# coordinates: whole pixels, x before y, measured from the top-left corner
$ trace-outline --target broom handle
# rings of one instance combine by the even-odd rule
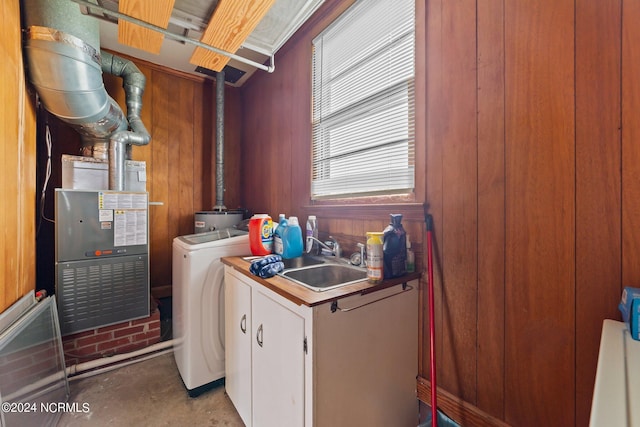
[[[437,396],[436,373],[435,329],[434,300],[433,265],[433,250],[432,245],[433,219],[432,215],[426,213],[425,218],[427,233],[428,259],[428,289],[429,311],[430,348],[430,369],[431,391],[431,403],[432,427],[437,427]]]

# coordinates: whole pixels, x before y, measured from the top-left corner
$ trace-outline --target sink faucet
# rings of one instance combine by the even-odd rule
[[[341,250],[340,246],[338,242],[334,237],[330,236],[331,241],[329,245],[312,236],[306,236],[307,242],[314,241],[318,243],[320,247],[329,252],[337,258],[341,258]],[[307,249],[307,253],[311,252]],[[310,244],[308,247],[312,247]]]

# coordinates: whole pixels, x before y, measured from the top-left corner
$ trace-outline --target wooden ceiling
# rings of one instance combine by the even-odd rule
[[[256,0],[252,1],[220,0],[216,9],[201,39],[202,42],[228,52],[235,53],[271,7],[276,0]],[[190,60],[192,64],[199,65],[215,71],[220,71],[229,62],[229,57],[217,54],[211,51],[198,47],[194,52]]]
[[[212,16],[201,38],[201,42],[227,52],[235,53],[275,2],[275,0],[219,0]],[[149,23],[166,29],[176,0],[119,0],[119,12]],[[118,41],[123,44],[157,54],[159,53],[164,39],[163,34],[120,19],[118,26]],[[192,64],[204,67],[214,71],[221,71],[229,60],[229,57],[198,47],[194,52],[190,60]]]
[[[121,13],[132,17],[166,29],[174,6],[175,0],[121,0],[118,5],[120,14]],[[164,37],[162,33],[149,29],[140,26],[127,21],[121,20],[118,26],[118,39],[120,43],[128,45],[135,48],[145,50],[156,54],[160,53],[160,51]]]

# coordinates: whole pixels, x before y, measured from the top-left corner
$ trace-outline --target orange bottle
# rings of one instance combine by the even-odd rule
[[[272,253],[273,245],[273,225],[272,218],[267,214],[254,214],[249,222],[249,227],[250,249],[252,254],[261,256]]]

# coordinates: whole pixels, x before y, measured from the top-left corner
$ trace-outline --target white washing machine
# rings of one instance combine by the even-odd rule
[[[181,376],[189,395],[194,397],[222,382],[225,375],[224,346],[224,267],[220,260],[221,257],[250,255],[249,237],[248,232],[235,229],[224,229],[203,233],[176,237],[173,241],[172,250],[172,320],[174,357]]]

